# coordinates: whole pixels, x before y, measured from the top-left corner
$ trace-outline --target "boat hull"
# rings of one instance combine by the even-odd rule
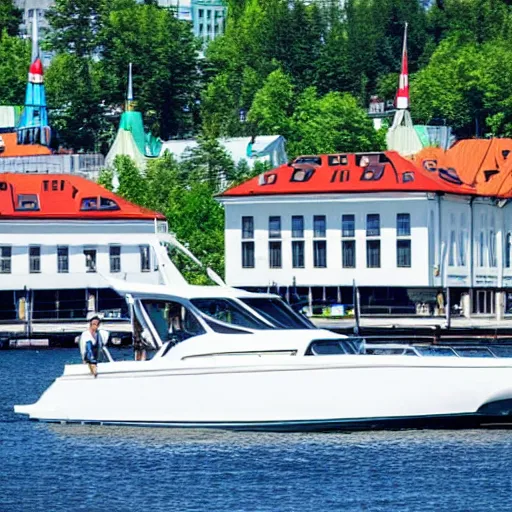
[[[164,366],[150,363],[115,363],[100,365],[98,378],[94,379],[83,367],[68,367],[63,377],[58,378],[35,405],[17,407],[16,411],[41,421],[190,428],[215,428],[241,430],[293,431],[318,431],[399,428],[471,428],[512,423],[512,367],[510,362],[467,360],[460,358],[414,358],[397,356],[339,357],[305,358],[297,363],[286,360],[247,365],[212,360],[208,364]]]

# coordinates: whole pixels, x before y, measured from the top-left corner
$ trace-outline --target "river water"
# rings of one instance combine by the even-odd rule
[[[120,427],[39,424],[16,416],[11,409],[16,403],[32,403],[62,371],[65,362],[79,362],[76,349],[35,350],[0,351],[0,512],[67,511],[288,511],[512,511],[512,430],[404,431],[313,434],[278,434]]]

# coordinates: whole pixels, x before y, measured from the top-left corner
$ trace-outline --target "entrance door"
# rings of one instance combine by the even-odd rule
[[[473,314],[494,315],[495,307],[495,290],[477,290],[473,292]]]

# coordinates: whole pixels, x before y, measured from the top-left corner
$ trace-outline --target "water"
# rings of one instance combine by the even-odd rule
[[[74,348],[38,351],[0,351],[0,512],[67,511],[279,511],[473,511],[512,510],[512,430],[446,431],[409,431],[317,434],[280,434],[39,424],[14,415],[11,407],[17,403],[32,403],[60,373],[65,362],[78,362],[78,354]]]

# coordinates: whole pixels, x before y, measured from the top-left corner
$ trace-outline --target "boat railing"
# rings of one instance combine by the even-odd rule
[[[408,345],[397,343],[372,343],[364,342],[362,353],[369,355],[408,355],[422,357],[426,356],[443,357],[490,357],[494,358],[507,357],[512,357],[512,346],[504,347],[477,346],[465,345],[454,346],[442,345]],[[504,348],[508,348],[508,352]]]

